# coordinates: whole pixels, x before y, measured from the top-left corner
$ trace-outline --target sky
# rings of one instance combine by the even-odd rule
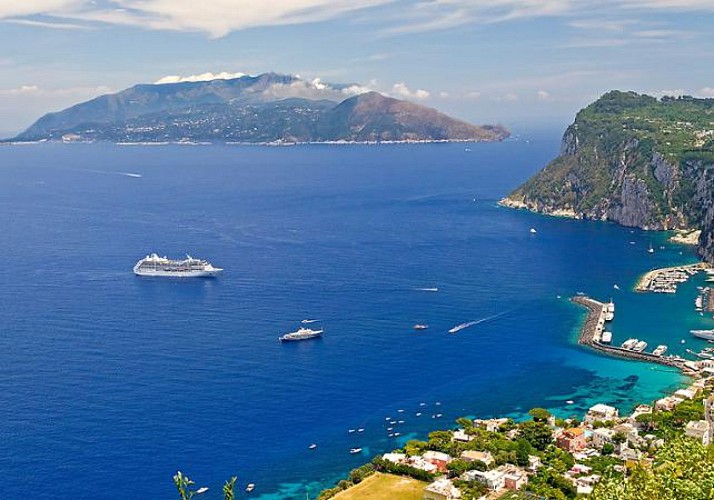
[[[576,112],[609,89],[633,90],[659,96],[679,93],[714,98],[714,0],[179,0],[0,0],[0,137],[10,136],[26,128],[42,114],[137,84],[216,74],[258,74],[271,71],[337,83],[352,83],[396,97],[412,100],[474,123],[501,123],[513,129],[562,128],[571,122]]]

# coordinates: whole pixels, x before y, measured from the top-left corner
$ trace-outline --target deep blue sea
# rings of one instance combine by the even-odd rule
[[[615,341],[636,335],[654,344],[666,342],[674,353],[699,344],[686,333],[691,326],[712,326],[694,312],[693,300],[703,277],[686,284],[676,296],[636,295],[631,290],[638,276],[652,267],[696,260],[691,249],[668,244],[665,236],[602,223],[548,218],[498,207],[496,201],[558,154],[559,134],[494,144],[459,144],[289,147],[54,145],[0,147],[0,422],[1,498],[177,499],[171,476],[179,469],[210,490],[202,498],[218,499],[222,482],[235,474],[242,489],[249,481],[258,485],[251,496],[265,499],[310,497],[371,457],[433,430],[452,426],[457,416],[517,416],[535,406],[546,406],[560,415],[580,414],[594,402],[612,403],[625,411],[685,382],[679,374],[646,364],[608,359],[574,344],[584,312],[566,300],[579,291],[616,302]],[[138,259],[153,251],[175,257],[189,253],[226,269],[213,281],[136,278],[130,270]],[[308,319],[319,319],[327,334],[320,340],[281,346],[276,338]],[[398,420],[399,439],[386,436],[386,417]],[[469,320],[477,323],[453,335],[447,330]],[[413,331],[414,323],[429,323],[428,331]],[[363,447],[362,455],[350,455],[351,447]]]

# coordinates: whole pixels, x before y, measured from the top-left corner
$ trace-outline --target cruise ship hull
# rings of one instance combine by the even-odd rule
[[[164,277],[187,278],[209,278],[216,277],[223,269],[214,269],[210,271],[201,270],[191,271],[169,271],[145,269],[139,270],[135,269],[134,272],[137,276],[152,277]]]

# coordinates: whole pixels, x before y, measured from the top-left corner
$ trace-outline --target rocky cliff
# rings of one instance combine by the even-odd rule
[[[612,91],[578,113],[574,122],[564,133],[560,155],[537,174],[502,201],[504,205],[532,210],[541,213],[586,219],[609,220],[623,225],[647,230],[702,229],[698,250],[704,259],[714,263],[714,100],[686,97],[657,99],[632,92]]]

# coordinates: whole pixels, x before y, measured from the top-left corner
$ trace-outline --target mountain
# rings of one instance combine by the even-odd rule
[[[542,213],[586,219],[609,220],[628,226],[651,230],[701,230],[698,252],[707,261],[714,262],[714,99],[698,99],[686,96],[677,98],[667,97],[660,99],[631,92],[611,91],[579,112],[574,122],[564,133],[560,155],[502,201],[503,205],[531,210]]]
[[[99,140],[121,142],[202,141],[261,143],[275,142],[376,141],[423,141],[440,140],[493,141],[508,138],[509,132],[501,126],[476,126],[450,117],[433,109],[373,92],[359,93],[363,88],[355,84],[328,84],[319,80],[307,81],[295,76],[268,73],[257,76],[245,76],[233,79],[161,84],[141,84],[114,94],[104,95],[56,113],[47,113],[12,141],[61,140]]]

